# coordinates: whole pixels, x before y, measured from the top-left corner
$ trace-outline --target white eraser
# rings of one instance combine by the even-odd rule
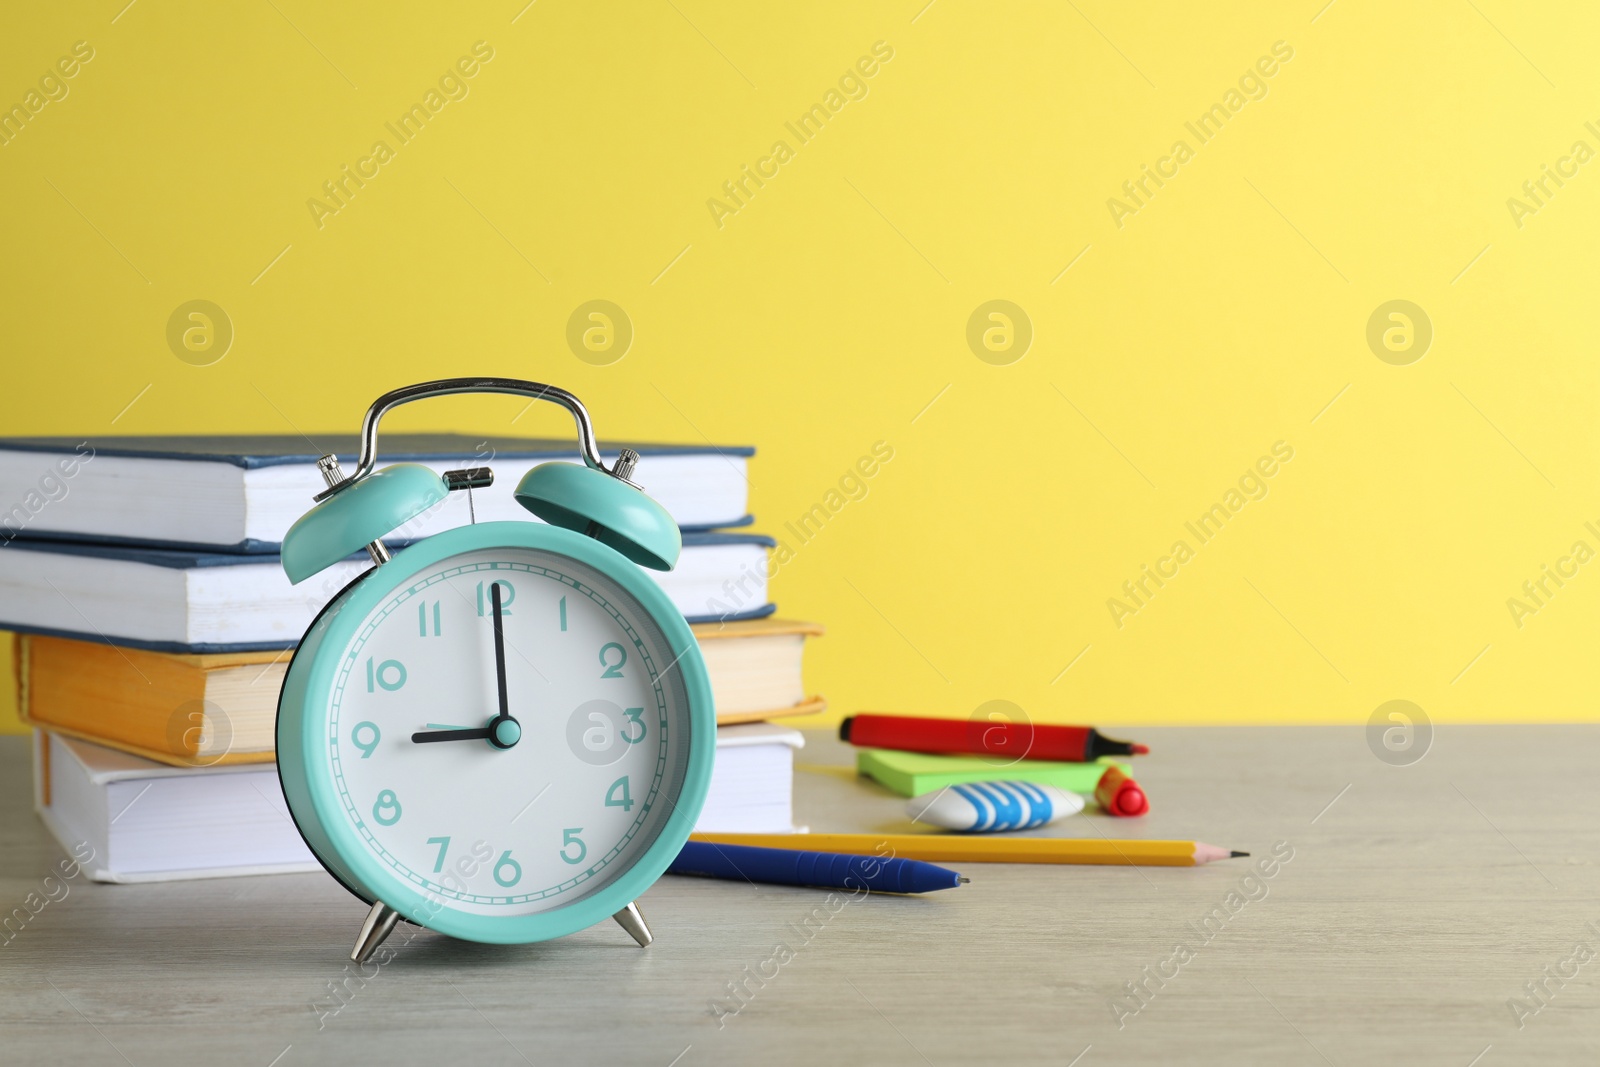
[[[1034,828],[1080,812],[1085,808],[1085,798],[1049,785],[1015,781],[994,781],[957,784],[910,799],[906,806],[907,815],[914,821],[957,831],[985,832]]]

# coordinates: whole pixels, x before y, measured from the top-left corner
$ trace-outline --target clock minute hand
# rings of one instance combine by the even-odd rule
[[[509,720],[515,722],[509,711],[501,590],[499,581],[491,581],[490,586],[490,595],[493,618],[493,629],[496,675],[498,695],[498,712],[497,721]]]
[[[501,586],[498,581],[491,581],[490,586],[490,596],[493,613],[493,630],[498,703],[498,714],[489,722],[485,737],[494,748],[505,750],[515,746],[521,737],[520,723],[509,712]]]

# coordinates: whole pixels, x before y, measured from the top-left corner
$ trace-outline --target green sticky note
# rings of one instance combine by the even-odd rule
[[[858,772],[874,779],[898,794],[909,797],[921,795],[950,785],[999,780],[1048,784],[1069,792],[1092,795],[1100,778],[1109,767],[1115,766],[1128,773],[1130,764],[1107,758],[1092,763],[1021,760],[1014,762],[974,756],[935,755],[895,750],[864,748],[858,752]]]

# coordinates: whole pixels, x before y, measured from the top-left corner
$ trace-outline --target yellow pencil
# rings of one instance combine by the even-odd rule
[[[694,833],[691,840],[714,843],[929,861],[1058,864],[1190,866],[1249,854],[1193,841],[1036,838],[1017,838],[973,835],[804,833],[792,834]]]

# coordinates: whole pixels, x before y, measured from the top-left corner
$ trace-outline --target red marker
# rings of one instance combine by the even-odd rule
[[[1128,817],[1145,815],[1149,810],[1149,803],[1146,795],[1136,782],[1121,771],[1119,767],[1112,766],[1105,771],[1095,789],[1095,798],[1101,809],[1110,815]]]
[[[1089,762],[1104,756],[1148,754],[1147,746],[1104,738],[1093,727],[933,718],[895,715],[862,714],[842,720],[839,737],[853,745],[937,754],[969,754],[1056,761]]]

